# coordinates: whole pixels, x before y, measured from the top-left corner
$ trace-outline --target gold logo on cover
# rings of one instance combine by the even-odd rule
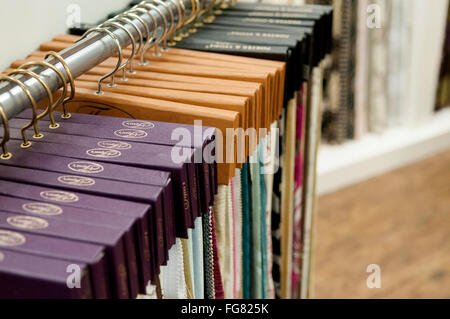
[[[100,149],[91,149],[87,151],[86,150],[86,154],[93,157],[104,158],[113,158],[121,156],[121,152],[117,150],[113,149],[104,149],[98,148]]]
[[[30,216],[15,216],[7,218],[8,225],[9,224],[15,227],[23,229],[43,229],[48,227],[49,223],[45,220],[44,219]]]
[[[121,287],[121,291],[122,295],[124,295],[126,294],[127,280],[127,272],[126,268],[124,264],[119,264],[118,269],[120,283]]]
[[[56,205],[45,203],[33,202],[35,203],[27,203],[22,205],[23,210],[30,213],[38,215],[52,216],[59,215],[63,213],[63,209],[60,207]]]
[[[77,202],[79,199],[77,195],[68,192],[56,190],[52,190],[50,191],[44,191],[40,193],[40,196],[45,199],[52,201],[58,202],[69,203]]]
[[[142,130],[151,129],[155,127],[154,123],[146,121],[138,120],[127,120],[122,123],[123,126],[128,128],[135,129],[140,129]]]
[[[66,176],[59,176],[57,179],[59,182],[64,184],[69,185],[85,187],[95,185],[95,181],[91,178],[80,176],[68,175],[64,175]]]
[[[4,230],[0,230],[0,246],[7,247],[18,246],[22,245],[26,242],[26,238],[21,234],[16,232]]]
[[[114,135],[123,138],[135,139],[144,138],[148,135],[146,131],[135,129],[122,129],[114,131]]]
[[[76,161],[78,162],[73,162],[68,164],[68,168],[72,170],[73,171],[80,173],[92,174],[96,174],[104,171],[104,167],[100,164],[86,161]]]
[[[184,208],[186,211],[189,210],[190,206],[190,201],[189,203],[188,195],[187,191],[186,184],[185,182],[182,183],[183,187],[183,191],[184,203]]]
[[[109,141],[101,141],[97,143],[98,146],[102,148],[120,150],[124,150],[131,149],[132,147],[130,144],[122,141],[116,141],[113,140]]]

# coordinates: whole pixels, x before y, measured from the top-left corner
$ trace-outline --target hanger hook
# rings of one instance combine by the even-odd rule
[[[182,26],[185,20],[185,14],[183,14],[183,10],[180,4],[181,3],[183,3],[176,0],[169,0],[176,8],[177,12],[177,16],[178,18],[177,23],[174,27],[174,28],[171,32],[170,36],[170,40],[168,44],[170,46],[175,46],[176,42],[175,41],[175,37],[177,32]]]
[[[191,23],[195,19],[197,14],[200,9],[201,8],[197,8],[197,4],[200,4],[194,0],[190,0],[191,4],[191,11],[189,15],[185,21],[185,23],[184,25],[186,26]]]
[[[38,115],[30,123],[23,127],[23,131],[31,127],[34,123],[36,124],[35,128],[36,130],[37,124],[37,122],[49,113],[50,109],[53,104],[53,96],[51,91],[47,84],[35,73],[29,70],[21,69],[16,69],[6,74],[9,76],[18,74],[27,75],[33,78],[39,82],[44,88],[46,92],[49,102],[49,104],[45,111]],[[34,133],[33,138],[38,139],[42,138],[44,135],[38,131],[35,130],[35,134]],[[37,110],[36,113],[37,114]]]
[[[26,135],[26,130],[29,126],[33,125],[35,133],[35,136],[39,136],[40,134],[38,130],[37,123],[37,104],[30,91],[22,82],[8,75],[4,76],[0,76],[0,81],[8,81],[18,85],[25,93],[29,99],[32,105],[32,118],[31,125],[28,125],[21,129],[21,133],[23,142],[22,141],[21,147],[23,148],[27,148],[31,146],[32,144],[28,139]]]
[[[118,23],[111,20],[109,20],[100,25],[100,27],[102,27],[111,26],[116,28],[121,29],[125,32],[126,32],[131,41],[132,47],[132,52],[129,58],[122,64],[118,70],[118,71],[123,70],[122,81],[127,81],[126,74],[126,66],[129,65],[130,67],[131,72],[135,72],[133,70],[132,61],[136,52],[136,42],[129,30],[125,27]],[[115,87],[115,85],[107,85],[110,87]]]
[[[190,24],[197,19],[198,16],[201,11],[199,0],[191,0],[191,10],[190,14],[185,23],[184,33],[183,31],[182,36],[183,37],[188,37],[190,32],[192,33],[196,31],[197,30],[188,29]]]
[[[150,31],[149,28],[143,19],[138,15],[131,11],[129,11],[119,16],[130,17],[137,19],[144,27],[146,32],[146,36],[145,39],[149,39],[150,35]],[[137,29],[140,34],[141,40],[140,59],[139,65],[144,65],[145,59],[144,55],[145,51],[145,47],[147,42],[144,42],[144,36],[141,31],[137,28]]]
[[[136,71],[132,69],[134,60],[135,57],[140,54],[143,48],[143,44],[144,40],[143,39],[143,35],[141,31],[133,21],[124,14],[122,14],[112,19],[124,23],[128,23],[132,25],[133,27],[137,32],[139,36],[139,44],[133,57],[131,61],[130,62],[130,68],[128,72],[130,74],[134,74],[137,72]],[[123,77],[122,80],[123,80],[127,79]]]
[[[112,32],[105,28],[98,27],[89,30],[84,33],[77,41],[77,42],[87,37],[87,35],[93,32],[97,32],[104,33],[108,34],[115,42],[117,46],[119,57],[118,62],[116,66],[112,71],[101,77],[98,81],[98,91],[94,93],[101,96],[103,93],[101,85],[103,80],[111,76],[111,82],[108,86],[113,87],[115,86],[114,81],[114,74],[119,70],[123,68],[126,64],[122,65],[123,55],[121,46],[119,40],[116,35]]]
[[[63,74],[54,66],[47,62],[43,61],[39,61],[35,62],[29,62],[24,64],[19,67],[21,69],[26,69],[33,66],[38,65],[46,67],[52,69],[58,76],[61,80],[63,84],[63,91],[61,95],[58,100],[49,107],[49,116],[51,124],[50,123],[49,128],[54,129],[58,128],[59,124],[56,123],[54,119],[53,113],[55,108],[62,102],[67,95],[67,82],[66,82]],[[38,121],[40,118],[42,114],[38,117]]]
[[[164,37],[163,47],[162,51],[165,52],[169,51],[168,50],[167,45],[167,39],[169,35],[173,34],[174,31],[176,27],[175,24],[175,17],[171,8],[164,2],[160,0],[151,0],[155,3],[160,5],[164,7],[169,14],[171,20],[170,25],[170,29],[169,27]]]
[[[7,160],[11,158],[12,154],[8,152],[6,144],[9,140],[10,139],[9,128],[9,124],[8,119],[4,110],[3,106],[0,104],[0,116],[1,116],[4,129],[4,133],[2,139],[0,143],[2,150],[2,154],[0,155],[0,159],[5,160]]]
[[[176,0],[174,1],[178,2],[179,6],[181,10],[181,14],[180,18],[181,20],[179,26],[177,27],[177,31],[178,31],[185,25],[186,19],[186,7],[183,1],[184,0]]]
[[[153,32],[152,37],[148,36],[147,39],[146,43],[145,43],[143,52],[141,54],[141,60],[140,64],[142,65],[146,65],[150,62],[146,60],[145,59],[145,55],[147,51],[151,46],[151,42],[155,39],[156,39],[158,26],[157,25],[156,21],[152,14],[149,13],[149,11],[136,5],[129,12],[133,13],[134,12],[138,12],[143,13],[149,16],[152,21],[153,25]],[[150,34],[150,30],[148,28],[149,32]]]
[[[53,96],[51,91],[48,85],[35,73],[29,70],[27,70],[21,67],[18,68],[20,69],[17,69],[6,74],[9,76],[17,74],[27,75],[33,78],[39,82],[43,87],[46,92],[48,98],[49,104],[47,108],[41,114],[37,115],[36,120],[37,121],[38,121],[44,117],[48,114],[49,114],[51,106],[53,105]],[[44,134],[38,133],[33,136],[33,137],[37,139],[42,138]],[[51,124],[55,124],[54,118],[50,116]],[[33,124],[31,123],[24,128],[28,129]]]
[[[202,18],[204,15],[206,11],[206,1],[202,1],[201,3],[198,3],[199,9],[196,15],[196,18],[194,24],[196,27],[200,27],[204,25]]]
[[[71,117],[71,114],[67,112],[66,105],[68,101],[73,99],[75,95],[75,88],[74,79],[70,70],[67,64],[63,58],[60,55],[53,51],[49,51],[45,56],[45,60],[46,59],[51,56],[55,58],[60,62],[64,69],[67,76],[68,81],[64,81],[66,85],[66,89],[67,87],[67,82],[69,82],[71,87],[71,89],[70,96],[66,98],[62,101],[63,109],[63,115],[61,116],[63,119],[67,119]]]
[[[179,30],[182,28],[186,20],[186,9],[184,4],[183,1],[179,0],[169,0],[175,7],[177,11],[177,16],[178,18],[176,27],[175,25],[175,29],[172,33],[170,39],[169,46],[175,46],[176,43],[175,40]]]
[[[142,52],[141,59],[141,65],[146,65],[149,63],[146,59],[145,61],[145,56],[147,53],[147,51],[151,46],[152,41],[156,39],[156,36],[158,32],[158,26],[156,22],[155,17],[147,10],[143,8],[141,8],[137,5],[133,7],[133,9],[129,12],[138,12],[143,13],[149,16],[152,21],[153,25],[153,32],[152,36],[147,38],[147,41],[144,46],[144,51]]]
[[[159,40],[155,40],[155,50],[153,54],[155,56],[161,56],[161,54],[159,51],[159,45],[166,35],[167,33],[168,28],[167,27],[168,23],[167,19],[160,9],[156,6],[145,1],[143,1],[138,5],[146,7],[149,11],[153,9],[154,10],[158,13],[163,21],[163,26],[164,30],[162,35]]]
[[[182,33],[183,28],[186,23],[186,7],[184,4],[183,0],[169,0],[174,3],[178,4],[177,9],[178,11],[179,9],[178,17],[179,17],[177,26],[174,34],[172,34],[171,40],[169,44],[170,46],[174,46],[176,44],[175,41],[181,41],[182,39],[181,33]]]

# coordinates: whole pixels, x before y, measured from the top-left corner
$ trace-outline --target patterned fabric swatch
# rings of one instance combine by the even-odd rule
[[[299,295],[301,264],[301,259],[302,247],[301,243],[302,231],[302,190],[303,168],[303,152],[302,148],[303,132],[303,113],[304,107],[303,102],[304,90],[298,92],[297,106],[296,151],[294,183],[295,190],[294,197],[294,204],[293,225],[294,229],[293,234],[292,271],[292,286],[291,297],[294,299],[298,299]]]
[[[273,266],[272,227],[272,204],[273,182],[276,169],[275,162],[275,156],[278,156],[278,152],[276,148],[278,135],[275,133],[278,129],[277,122],[271,124],[271,130],[267,140],[266,146],[265,159],[264,176],[266,192],[266,228],[267,250],[266,248],[267,256],[267,277],[266,297],[271,299],[275,298],[275,293],[272,270]]]
[[[227,197],[229,185],[219,185],[218,193],[215,198],[214,207],[214,228],[215,230],[213,234],[216,238],[216,241],[218,253],[218,261],[220,265],[221,273],[221,284],[224,290],[225,291],[229,286],[229,282],[231,281],[230,274],[227,270],[228,270],[229,259],[230,257],[228,253],[227,219],[226,216],[228,202]]]
[[[235,214],[232,196],[232,192],[233,186],[232,179],[230,179],[230,183],[227,189],[227,193],[226,195],[227,199],[226,204],[225,218],[226,224],[226,240],[225,244],[226,254],[226,269],[224,269],[222,273],[227,273],[227,280],[224,279],[224,283],[225,299],[233,299],[234,294],[235,276],[235,247],[234,224]]]
[[[281,232],[280,228],[281,218],[281,183],[283,167],[284,146],[284,129],[285,113],[283,109],[282,118],[278,121],[279,133],[279,137],[277,141],[277,147],[280,151],[280,155],[278,159],[278,163],[274,163],[279,166],[279,170],[275,173],[273,182],[272,205],[272,234],[273,256],[273,267],[272,271],[276,298],[281,298],[281,284],[280,267],[281,245]]]
[[[186,299],[186,286],[184,274],[184,270],[183,251],[181,239],[177,237],[175,245],[169,250],[169,261],[167,262],[167,266],[163,266],[162,269],[161,284],[163,299]]]
[[[214,271],[215,299],[224,299],[224,290],[222,281],[222,277],[220,265],[219,260],[219,251],[217,242],[216,231],[215,221],[214,214],[214,210],[211,215],[212,237],[213,255],[214,267]]]
[[[213,249],[212,226],[212,208],[210,207],[207,213],[203,217],[203,241],[204,265],[204,269],[205,297],[208,299],[215,299],[215,293],[214,270],[214,256]]]

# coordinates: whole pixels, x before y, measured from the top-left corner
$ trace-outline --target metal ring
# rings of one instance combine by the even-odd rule
[[[181,41],[182,39],[182,34],[183,28],[186,23],[186,7],[184,4],[183,0],[178,0],[179,3],[182,10],[182,13],[183,17],[181,25],[177,28],[174,38],[175,41]]]
[[[53,51],[50,51],[46,53],[45,58],[46,59],[50,56],[54,57],[55,58],[60,62],[64,69],[71,87],[71,89],[70,96],[66,98],[62,101],[63,109],[63,115],[61,116],[63,119],[67,119],[71,117],[71,114],[67,112],[66,107],[66,103],[74,98],[75,94],[75,88],[74,79],[70,70],[67,64],[63,58],[60,55]],[[66,80],[65,83],[67,83]]]
[[[147,39],[142,56],[141,57],[141,63],[142,65],[146,65],[149,63],[145,58],[146,51],[151,47],[150,45],[153,40],[156,39],[158,26],[154,17],[149,11],[143,8],[140,8],[138,4],[132,8],[131,12],[135,12],[134,11],[138,12],[143,13],[149,16],[153,23],[153,33],[151,39],[149,36]]]
[[[177,11],[177,15],[178,19],[177,24],[172,32],[170,36],[170,39],[169,46],[173,46],[176,44],[175,39],[175,34],[180,28],[184,22],[182,19],[183,13],[181,6],[179,1],[175,0],[168,0],[171,2],[175,5]]]
[[[198,0],[191,0],[191,10],[190,14],[185,23],[181,36],[183,38],[185,38],[189,36],[190,26],[191,23],[196,20],[198,15],[200,11],[200,4]]]
[[[32,122],[31,122],[34,128],[35,134],[39,134],[36,118],[37,118],[37,104],[30,91],[22,82],[10,76],[0,76],[0,81],[9,81],[14,83],[21,87],[21,88],[25,93],[29,99],[32,105]],[[26,137],[25,129],[22,128],[21,133],[23,141],[21,145],[22,148],[26,148],[31,146],[32,143],[28,140],[27,135]]]
[[[121,67],[122,62],[123,58],[122,49],[119,40],[116,35],[112,32],[104,28],[97,27],[89,30],[83,34],[79,40],[77,40],[77,42],[82,40],[82,39],[86,38],[87,35],[93,32],[102,32],[106,33],[110,36],[112,37],[116,44],[118,49],[119,57],[118,62],[116,66],[112,71],[101,77],[98,81],[98,91],[94,93],[98,95],[104,94],[103,93],[101,86],[103,80],[111,76],[111,82],[110,86],[114,86],[114,75]]]
[[[146,39],[149,39],[150,35],[150,30],[149,28],[143,19],[138,15],[133,12],[131,12],[135,10],[133,10],[125,13],[123,14],[126,16],[130,16],[138,20],[144,27],[146,31],[147,37],[146,35]],[[140,54],[140,61],[139,65],[145,65],[145,47],[147,43],[142,40],[142,46]]]
[[[125,81],[127,80],[126,75],[126,66],[130,64],[130,70],[133,71],[132,67],[132,63],[131,63],[136,53],[136,42],[131,33],[128,29],[116,22],[109,20],[100,25],[99,27],[113,26],[114,27],[121,29],[126,32],[129,37],[131,41],[132,47],[132,53],[125,63],[119,67],[118,71],[123,69],[123,73],[122,80]],[[115,85],[111,83],[110,87],[115,87]]]
[[[10,137],[9,128],[9,124],[8,119],[5,113],[3,106],[0,104],[0,115],[2,119],[4,129],[4,133],[2,139],[0,143],[2,150],[2,154],[0,155],[0,159],[5,160],[9,160],[12,156],[12,154],[8,152],[6,144],[9,141]]]
[[[155,42],[154,44],[155,50],[153,54],[155,56],[160,56],[161,54],[159,51],[159,45],[162,41],[167,33],[168,27],[167,29],[168,23],[167,19],[160,9],[156,6],[150,3],[145,2],[147,1],[142,1],[139,5],[139,6],[143,6],[149,11],[149,15],[152,9],[156,11],[161,18],[163,22],[163,32],[160,38],[158,39],[155,38]],[[159,26],[156,26],[156,31],[158,27]]]
[[[149,37],[146,42],[144,48],[144,60],[142,63],[145,65],[149,64],[147,63],[149,62],[145,60],[145,55],[147,52],[147,51],[151,46],[151,42],[156,39],[156,36],[158,32],[158,25],[156,22],[155,17],[151,14],[150,14],[149,10],[142,8],[139,7],[139,5],[135,5],[131,11],[136,11],[142,13],[144,13],[149,16],[153,23],[153,33],[151,38]]]
[[[17,74],[27,75],[34,78],[36,80],[43,86],[47,94],[49,102],[49,104],[45,111],[38,115],[37,115],[35,119],[21,129],[25,130],[32,126],[34,121],[36,123],[50,112],[50,109],[53,105],[53,96],[51,91],[47,84],[35,73],[29,70],[21,69],[17,69],[7,73],[8,77],[9,76]],[[43,137],[45,135],[41,134],[43,133],[35,132],[34,138],[39,139]]]
[[[186,8],[184,4],[183,0],[176,0],[178,3],[182,12],[182,17],[181,22],[177,28],[177,30],[184,26],[186,19]]]
[[[190,23],[196,18],[196,14],[197,14],[200,8],[197,8],[197,3],[195,0],[191,0],[191,11],[188,17],[185,22],[185,26],[186,25]]]
[[[167,19],[160,9],[156,6],[147,2],[143,1],[144,2],[141,2],[140,6],[145,6],[146,8],[150,7],[149,11],[153,9],[154,10],[159,14],[163,21],[163,27],[164,29],[163,34],[160,39],[156,40],[154,46],[155,46],[155,50],[153,54],[155,56],[160,56],[161,54],[159,51],[159,45],[166,35],[167,33],[168,28],[167,27],[168,24]]]
[[[193,21],[191,22],[189,30],[189,33],[196,33],[197,31],[196,26],[197,22],[199,19],[202,13],[201,6],[199,0],[195,0],[196,10]]]
[[[199,9],[196,15],[196,20],[194,23],[195,27],[200,27],[204,25],[203,20],[202,22],[202,17],[203,17],[206,11],[206,7],[207,1],[202,1],[201,5],[200,3],[199,5]]]
[[[50,123],[49,128],[54,129],[58,128],[59,124],[55,123],[54,117],[53,114],[55,108],[64,100],[67,95],[67,83],[64,76],[61,71],[60,71],[54,66],[47,62],[43,61],[37,61],[35,62],[29,62],[24,64],[19,67],[20,69],[24,69],[35,65],[40,65],[51,69],[58,75],[61,80],[63,84],[63,91],[59,99],[54,103],[50,106],[49,112],[49,116],[51,124]],[[38,120],[40,119],[38,115]]]
[[[139,44],[135,54],[136,57],[141,51],[144,40],[144,39],[143,35],[141,31],[133,21],[124,13],[118,16],[113,18],[112,21],[118,21],[126,24],[127,23],[131,24],[132,27],[137,31],[139,38]]]
[[[163,48],[162,50],[165,52],[168,50],[167,47],[167,38],[171,33],[172,35],[175,28],[175,17],[173,12],[171,8],[164,2],[160,0],[151,0],[155,3],[160,5],[164,7],[169,14],[171,19],[170,26],[167,31],[164,37]]]

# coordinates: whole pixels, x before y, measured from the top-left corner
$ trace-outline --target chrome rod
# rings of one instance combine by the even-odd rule
[[[117,54],[117,47],[112,37],[106,34],[95,32],[90,36],[57,53],[64,59],[70,70],[74,78],[80,76],[109,58]],[[0,103],[3,107],[8,119],[12,118],[31,106],[31,102],[23,90],[16,84],[5,82],[0,82]],[[61,80],[57,74],[49,68],[40,66],[36,66],[29,69],[38,74],[49,87],[54,92],[63,86]],[[15,77],[25,84],[30,91],[37,102],[42,100],[47,97],[46,91],[36,79],[26,75],[16,75]],[[124,30],[111,27],[106,27],[117,36],[122,48],[128,47],[131,43],[131,39]],[[150,31],[153,32],[153,22],[149,15],[141,12],[135,12],[147,25]],[[54,57],[49,57],[46,61],[54,66],[65,75],[64,66]],[[136,29],[129,23],[124,25],[137,41],[139,40],[139,35]],[[163,23],[161,16],[154,10],[149,11],[157,23],[158,27],[162,27]],[[146,30],[139,20],[130,16],[128,17],[140,28],[142,33],[146,34]],[[178,11],[173,1],[167,1],[166,4],[175,14]],[[169,20],[171,15],[164,6],[158,5],[157,6]],[[191,8],[191,0],[182,0],[187,10]]]

